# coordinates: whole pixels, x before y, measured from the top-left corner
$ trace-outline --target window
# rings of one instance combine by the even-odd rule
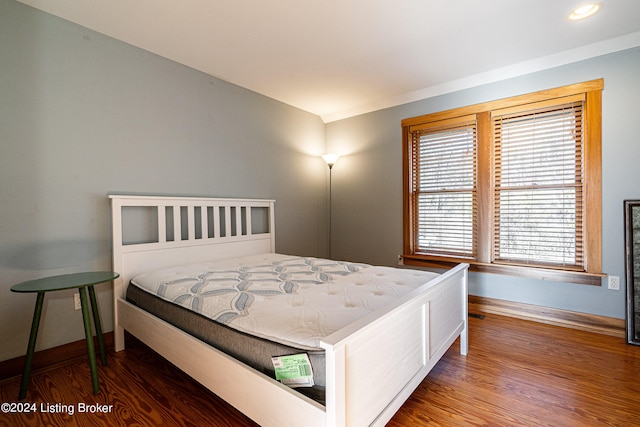
[[[469,262],[475,270],[599,285],[601,276],[601,154],[600,144],[602,79],[541,92],[403,120],[404,150],[404,259],[406,264],[440,266],[458,262]]]
[[[476,167],[476,130],[475,117],[468,117],[446,123],[438,122],[424,126],[418,126],[412,129],[412,169],[416,171],[413,177],[416,238],[416,250],[420,252],[446,255],[475,257],[476,191],[475,187]]]

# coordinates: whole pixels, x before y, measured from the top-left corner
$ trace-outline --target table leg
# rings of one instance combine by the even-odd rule
[[[103,366],[107,366],[107,361],[105,348],[102,331],[101,324],[95,292],[95,291],[93,286],[88,286],[89,298],[91,303],[93,315],[95,329],[98,342],[102,365]]]
[[[45,292],[38,292],[37,297],[29,340],[21,384],[19,394],[19,399],[23,399],[26,395],[30,376],[32,362],[41,315]]]
[[[92,380],[93,390],[94,394],[99,393],[100,389],[96,361],[95,351],[93,341],[93,336],[91,327],[88,303],[86,292],[84,287],[78,288],[80,297],[85,333],[86,343]]]

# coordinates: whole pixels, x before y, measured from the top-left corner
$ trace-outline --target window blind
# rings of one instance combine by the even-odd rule
[[[580,267],[583,263],[583,153],[582,134],[583,102],[579,101],[565,104],[521,111],[494,112],[492,116],[494,135],[494,189],[494,230],[493,257],[495,262],[535,264]]]
[[[477,216],[475,179],[476,175],[476,123],[467,121],[442,128],[430,126],[412,132],[413,165],[414,209],[414,246],[418,252],[459,256],[475,257],[476,251],[475,241]]]

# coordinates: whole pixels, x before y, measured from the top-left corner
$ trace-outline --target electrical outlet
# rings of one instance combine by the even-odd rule
[[[403,256],[402,255],[398,255],[398,265],[404,265],[404,263]]]
[[[608,289],[613,290],[619,290],[620,288],[620,280],[619,276],[608,276]]]
[[[81,302],[79,293],[74,293],[74,306],[75,310],[80,310],[81,308]]]

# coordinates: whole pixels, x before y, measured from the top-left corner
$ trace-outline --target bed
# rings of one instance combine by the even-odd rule
[[[233,357],[180,325],[176,326],[159,314],[152,314],[126,294],[131,282],[162,269],[182,269],[184,265],[222,264],[227,271],[230,264],[242,263],[243,268],[256,257],[261,265],[283,262],[297,265],[302,262],[330,267],[329,276],[336,277],[335,267],[382,275],[375,267],[303,257],[275,254],[275,201],[266,200],[111,195],[113,235],[113,268],[121,275],[114,284],[114,335],[116,352],[124,349],[124,330],[130,333],[260,425],[267,426],[351,426],[384,425],[404,402],[453,343],[459,338],[460,352],[466,355],[468,342],[467,313],[467,264],[461,264],[439,275],[431,276],[392,299],[361,313],[346,324],[330,330],[326,336],[322,335],[308,349],[311,355],[316,346],[322,357],[314,362],[321,375],[321,398],[284,385],[269,374],[237,356]],[[408,270],[385,268],[384,273],[406,275]],[[244,317],[226,313],[226,317]]]

